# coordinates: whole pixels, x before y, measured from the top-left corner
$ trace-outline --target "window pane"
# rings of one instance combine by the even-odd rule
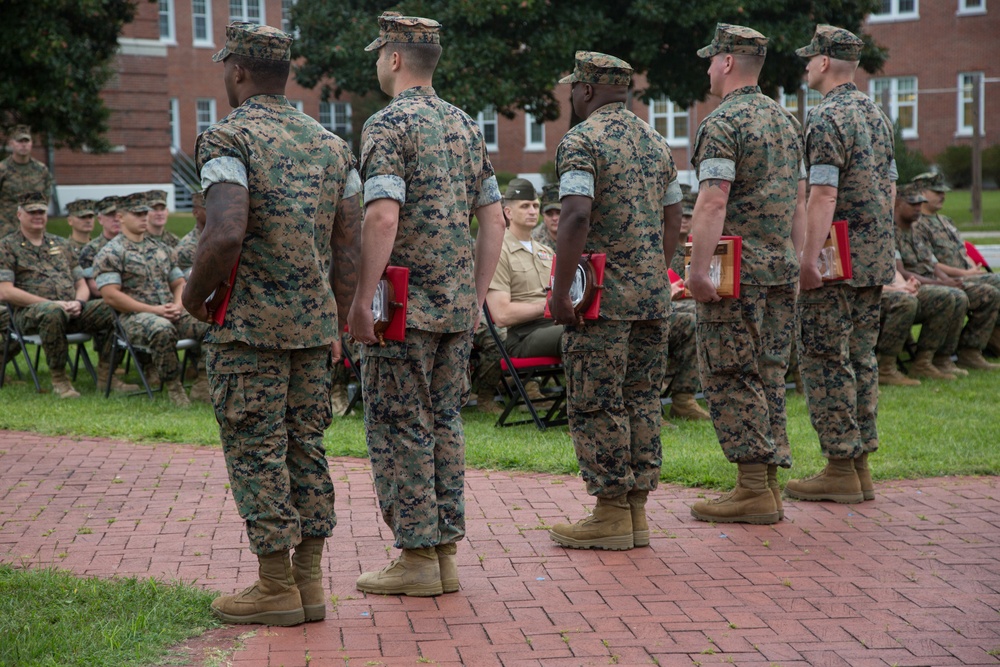
[[[688,137],[688,119],[686,114],[680,115],[674,117],[674,131],[673,135],[678,138]]]
[[[914,116],[914,109],[911,107],[905,106],[907,107],[900,107],[898,111],[898,121],[901,128],[910,129],[915,129]]]

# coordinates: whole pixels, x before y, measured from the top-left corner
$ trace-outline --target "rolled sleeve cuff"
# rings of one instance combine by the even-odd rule
[[[839,188],[839,168],[832,165],[812,165],[809,174],[809,185],[816,185],[827,186]]]
[[[86,268],[81,267],[80,270],[81,276],[85,279],[93,279],[95,275],[94,267],[90,267]]]
[[[899,250],[896,250],[894,254],[894,258],[897,260],[902,260],[902,258],[901,254]]]
[[[393,175],[380,175],[369,178],[364,184],[364,202],[366,205],[374,201],[381,199],[392,199],[398,202],[402,205],[406,203],[406,186],[405,182],[401,177]]]
[[[9,282],[13,283],[15,279],[15,272],[8,270],[0,270],[0,282]]]
[[[501,200],[501,195],[496,177],[492,175],[483,182],[482,190],[475,207],[480,208],[492,204]]]
[[[248,174],[245,166],[240,160],[230,157],[219,157],[209,161],[201,168],[201,181],[202,189],[207,191],[210,186],[217,183],[231,183],[239,185],[249,190],[248,183]]]
[[[567,196],[584,196],[593,199],[595,192],[594,176],[588,172],[580,170],[572,170],[561,175],[560,182],[560,189],[559,194],[560,200]]]
[[[168,275],[168,282],[171,283],[179,279],[184,278],[184,272],[178,267],[173,267],[170,271]]]
[[[665,194],[662,206],[666,207],[681,201],[683,197],[683,193],[681,189],[680,184],[676,179],[669,184]]]
[[[894,159],[890,162],[889,172],[889,176],[890,180],[894,182],[898,180],[899,176],[896,160]]]
[[[74,282],[78,281],[85,278],[84,271],[79,266],[72,268],[72,277]]]
[[[347,199],[363,192],[363,185],[356,169],[352,169],[348,176],[342,198]]]
[[[804,161],[800,161],[799,166],[799,180],[806,180],[808,176]]]
[[[699,178],[699,182],[710,180],[722,180],[730,182],[735,181],[736,169],[735,161],[724,158],[710,158],[702,161],[698,168]]]
[[[95,282],[99,290],[105,285],[121,285],[122,281],[120,273],[116,272],[107,272],[99,274],[95,279]]]

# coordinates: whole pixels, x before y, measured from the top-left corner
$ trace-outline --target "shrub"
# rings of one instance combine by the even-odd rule
[[[908,183],[917,175],[928,171],[929,165],[927,160],[920,151],[908,149],[902,137],[901,130],[897,121],[894,125],[895,158],[898,172],[898,183],[903,184]]]
[[[944,175],[947,182],[954,188],[968,188],[971,184],[972,179],[971,172],[971,147],[967,145],[953,145],[948,147],[937,156],[936,161],[940,170]]]
[[[996,144],[982,151],[982,169],[984,182],[991,180],[996,187],[1000,187],[1000,144]]]

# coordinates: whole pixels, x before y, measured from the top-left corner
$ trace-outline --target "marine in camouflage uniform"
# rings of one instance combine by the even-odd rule
[[[556,161],[562,206],[556,252],[568,260],[587,252],[607,253],[599,319],[582,322],[574,312],[568,293],[577,262],[558,260],[550,308],[556,323],[566,325],[562,351],[567,379],[569,429],[587,492],[598,499],[593,515],[577,523],[555,525],[549,536],[564,547],[620,550],[649,544],[644,507],[648,493],[658,485],[662,459],[660,394],[669,335],[670,291],[666,260],[672,256],[679,229],[681,193],[672,154],[664,138],[624,107],[633,68],[621,59],[601,53],[577,51],[573,73],[559,82],[570,83],[573,108],[583,120],[566,134],[558,146]]]
[[[377,69],[381,87],[393,100],[365,122],[362,136],[361,167],[366,208],[362,249],[362,274],[350,316],[350,334],[364,343],[362,368],[367,444],[383,521],[392,529],[395,547],[403,549],[398,559],[384,571],[363,573],[356,583],[360,591],[389,594],[430,595],[459,590],[453,555],[465,532],[464,491],[465,445],[460,409],[467,400],[469,389],[468,368],[474,327],[499,253],[503,227],[500,193],[482,134],[472,117],[438,97],[430,83],[441,51],[438,22],[389,12],[379,16],[380,34],[366,49],[378,52]],[[409,288],[405,340],[375,343],[371,307],[378,280],[386,264],[409,268]],[[475,246],[469,230],[473,214],[480,220]]]
[[[95,209],[96,201],[88,199],[79,199],[67,204],[68,222],[71,233],[67,240],[71,253],[71,265],[77,268],[80,251],[91,241],[90,235],[94,227]]]
[[[102,232],[82,248],[78,256],[78,265],[91,290],[92,298],[98,298],[100,293],[93,279],[94,275],[93,264],[97,254],[109,241],[120,233],[120,227],[121,223],[117,208],[120,197],[110,196],[99,200],[95,206],[95,210]]]
[[[818,106],[810,112],[805,135],[805,157],[811,188],[807,211],[808,225],[802,261],[798,307],[799,328],[798,347],[800,368],[811,419],[828,463],[823,472],[813,478],[789,481],[785,493],[799,499],[855,502],[874,497],[868,470],[868,455],[879,447],[876,423],[878,397],[876,348],[882,286],[893,280],[892,237],[892,194],[896,177],[892,123],[853,81],[863,42],[847,30],[820,24],[811,43],[795,52],[807,60],[807,84],[825,95]],[[847,220],[853,272],[852,280],[823,283],[818,268],[818,257],[833,220]]]
[[[713,42],[697,54],[712,61],[709,70],[712,92],[723,97],[720,106],[705,118],[698,130],[692,162],[698,171],[700,186],[693,222],[693,248],[687,286],[696,300],[699,362],[702,384],[723,453],[739,470],[735,491],[716,500],[697,502],[690,512],[699,520],[774,524],[779,518],[780,491],[776,478],[777,467],[792,467],[791,453],[786,432],[785,383],[793,328],[799,266],[792,238],[801,238],[804,219],[798,196],[805,193],[800,126],[793,116],[761,91],[756,82],[766,54],[768,38],[747,26],[718,24]],[[743,238],[739,298],[720,298],[709,277],[710,262],[721,234]],[[769,471],[773,487],[768,486]]]
[[[17,217],[18,202],[21,195],[29,192],[43,194],[47,202],[52,191],[53,180],[47,166],[31,157],[32,141],[30,127],[18,124],[12,131],[9,141],[10,155],[0,162],[0,239],[18,230],[19,225]]]
[[[189,277],[195,258],[198,242],[206,222],[204,191],[192,192],[192,213],[195,220],[195,227],[184,236],[172,250],[172,261],[183,271],[185,279]]]
[[[72,265],[70,253],[66,239],[43,231],[47,220],[48,199],[40,193],[22,193],[19,217],[23,218],[18,230],[0,240],[0,301],[6,301],[15,306],[14,317],[23,334],[40,336],[52,377],[54,392],[62,398],[73,398],[79,396],[64,372],[68,361],[67,333],[99,334],[108,331],[113,325],[113,314],[101,301],[87,301],[88,291],[79,269]],[[107,349],[99,346],[101,362],[107,358]]]
[[[184,307],[204,321],[210,318],[206,299],[228,279],[232,266],[239,264],[222,324],[212,324],[204,341],[211,393],[234,497],[260,567],[256,585],[235,596],[224,596],[213,601],[213,612],[228,622],[289,625],[325,617],[322,551],[336,524],[334,490],[323,446],[323,433],[331,422],[330,394],[333,366],[339,362],[341,328],[356,282],[361,185],[348,144],[291,105],[284,94],[289,72],[291,37],[273,27],[238,21],[226,27],[227,42],[212,60],[224,62],[226,90],[234,110],[199,136],[196,145],[196,161],[205,193],[208,219],[183,298]]]
[[[559,186],[557,182],[543,186],[541,198],[541,210],[542,220],[533,230],[531,236],[532,241],[554,248],[556,243],[556,236],[552,231],[557,228],[559,215],[561,208],[559,197]]]

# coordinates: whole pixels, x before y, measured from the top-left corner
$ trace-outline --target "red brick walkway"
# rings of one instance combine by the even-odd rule
[[[853,506],[818,503],[786,504],[786,521],[775,526],[714,525],[692,521],[688,509],[698,492],[666,485],[650,496],[651,547],[625,552],[571,551],[554,546],[544,528],[551,523],[581,517],[590,502],[578,480],[561,476],[472,471],[467,476],[468,537],[458,550],[462,592],[430,599],[365,596],[353,588],[358,573],[387,563],[388,530],[379,520],[367,462],[350,459],[332,460],[339,520],[325,562],[330,600],[326,621],[293,628],[256,628],[229,658],[236,667],[264,666],[389,665],[664,665],[899,666],[998,665],[1000,648],[1000,478],[952,478],[880,484],[876,501]],[[226,485],[226,469],[219,449],[49,437],[0,431],[0,561],[36,565],[54,564],[82,575],[134,575],[178,579],[228,593],[248,585],[255,579],[255,564]]]

